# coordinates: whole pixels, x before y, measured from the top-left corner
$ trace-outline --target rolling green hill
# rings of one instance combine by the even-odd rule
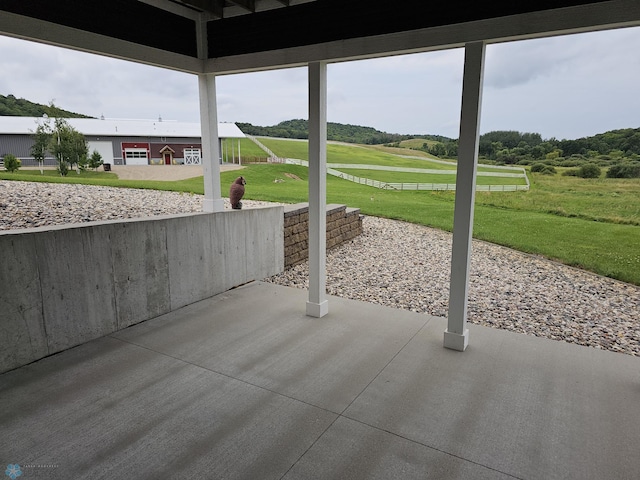
[[[435,135],[419,135],[393,134],[377,130],[371,127],[327,122],[327,140],[350,143],[367,144],[372,145],[394,143],[415,138],[425,139],[420,142],[421,145],[425,140],[444,142],[453,140],[446,137]],[[308,120],[296,119],[281,122],[273,126],[255,126],[249,123],[237,123],[238,127],[245,133],[251,135],[285,138],[308,139]]]
[[[4,96],[0,94],[0,116],[17,116],[40,117],[46,114],[50,116],[54,116],[66,118],[94,118],[89,116],[72,112],[58,108],[52,105],[43,105],[10,95]]]

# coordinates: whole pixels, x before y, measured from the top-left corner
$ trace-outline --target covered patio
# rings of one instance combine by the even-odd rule
[[[61,4],[42,0],[28,3],[11,0],[0,5],[0,34],[36,41],[186,72],[198,76],[205,199],[203,212],[223,212],[224,206],[220,181],[220,149],[217,115],[216,78],[221,75],[300,66],[308,66],[309,164],[309,283],[306,315],[321,318],[330,311],[326,295],[326,222],[327,64],[337,62],[463,47],[465,52],[462,92],[448,318],[443,339],[445,348],[463,351],[468,347],[467,305],[485,55],[488,44],[640,25],[640,4],[634,0],[566,0],[551,2],[527,1],[501,5],[463,2],[432,3],[421,0],[409,0],[394,4],[381,0],[360,3],[329,0],[121,0],[104,5],[75,0]],[[171,25],[171,36],[156,25]]]
[[[151,290],[146,265],[120,261],[105,248],[104,261],[96,264],[88,253],[82,273],[109,286],[115,281],[106,266],[125,272],[115,299],[105,294],[98,307],[79,294],[76,323],[68,322],[69,308],[46,309],[46,281],[41,282],[44,301],[27,326],[22,303],[2,315],[2,347],[10,346],[11,323],[25,326],[24,346],[34,339],[35,325],[66,348],[53,355],[51,340],[38,346],[44,353],[0,375],[1,461],[22,473],[21,478],[321,478],[639,478],[640,374],[638,358],[466,324],[467,296],[485,47],[491,43],[640,25],[640,5],[636,0],[487,3],[403,1],[265,0],[222,1],[120,0],[113,2],[26,2],[10,0],[0,4],[0,34],[67,47],[182,71],[195,75],[199,82],[205,193],[202,218],[169,220],[188,229],[168,225],[164,236],[146,234],[145,224],[107,227],[170,243],[188,237],[199,246],[170,262],[156,260],[155,271],[167,272],[169,295],[148,295],[144,310],[127,281]],[[327,296],[325,285],[327,63],[447,48],[465,48],[465,56],[448,319],[438,318]],[[227,242],[233,248],[254,223],[224,209],[220,183],[216,82],[218,75],[308,65],[309,117],[309,290],[303,291],[258,282],[227,290],[244,282],[230,278],[238,269],[227,265],[216,278],[200,250],[218,259],[221,247],[208,237],[227,228]],[[113,324],[114,331],[82,332],[83,342],[76,346],[50,325],[73,330],[87,317]],[[242,265],[247,277],[255,280],[262,255],[237,253],[224,259]],[[122,250],[141,251],[139,237],[123,236]],[[17,235],[4,239],[19,251],[28,252],[25,239]],[[133,321],[128,312],[141,310],[147,317]],[[52,267],[44,280],[64,275]],[[39,272],[38,258],[23,256]],[[80,231],[73,242],[93,240]],[[249,251],[261,242],[251,240],[244,245]],[[4,267],[3,278],[19,277]],[[171,24],[173,35],[157,27]],[[213,291],[213,280],[226,291]],[[79,245],[63,243],[71,252]],[[196,270],[202,280],[191,281]]]
[[[474,341],[464,355],[441,347],[446,320],[331,296],[331,312],[320,321],[306,316],[299,306],[305,299],[305,291],[256,281],[1,375],[0,379],[1,461],[20,465],[23,477],[61,478],[388,479],[604,478],[633,479],[640,477],[638,450],[640,373],[636,357],[477,326],[469,326]]]

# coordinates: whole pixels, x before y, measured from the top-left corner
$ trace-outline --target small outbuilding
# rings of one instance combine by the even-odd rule
[[[201,124],[159,120],[100,119],[67,118],[68,124],[84,135],[87,141],[89,154],[96,150],[100,154],[104,163],[119,165],[199,165],[202,160]],[[39,125],[53,120],[47,117],[30,117],[0,116],[0,160],[7,154],[12,154],[19,158],[24,166],[38,165],[30,151],[33,144],[33,135]],[[235,123],[218,123],[218,137],[220,144],[220,163],[240,161],[240,139],[246,137]],[[45,158],[45,165],[56,165],[53,156],[49,155]]]

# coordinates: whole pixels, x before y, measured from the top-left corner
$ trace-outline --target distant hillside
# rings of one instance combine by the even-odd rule
[[[327,125],[327,136],[328,140],[362,144],[383,144],[394,143],[415,138],[444,142],[452,140],[446,137],[435,135],[412,135],[392,134],[374,129],[375,128],[361,126],[328,122]],[[237,123],[238,127],[245,133],[251,135],[283,138],[308,139],[308,120],[296,119],[282,122],[273,126],[255,126],[249,123]]]
[[[31,102],[21,98],[17,98],[11,94],[7,96],[0,95],[0,116],[17,116],[40,117],[44,115],[61,117],[66,118],[94,118],[89,116],[68,111],[54,107]]]

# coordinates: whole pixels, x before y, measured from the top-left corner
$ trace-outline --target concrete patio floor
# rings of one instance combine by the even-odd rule
[[[640,479],[640,358],[482,327],[470,325],[470,345],[464,354],[442,348],[444,319],[333,297],[329,301],[330,315],[321,319],[304,316],[307,291],[256,282],[0,375],[0,468],[19,463],[21,478],[242,479],[554,479]]]

